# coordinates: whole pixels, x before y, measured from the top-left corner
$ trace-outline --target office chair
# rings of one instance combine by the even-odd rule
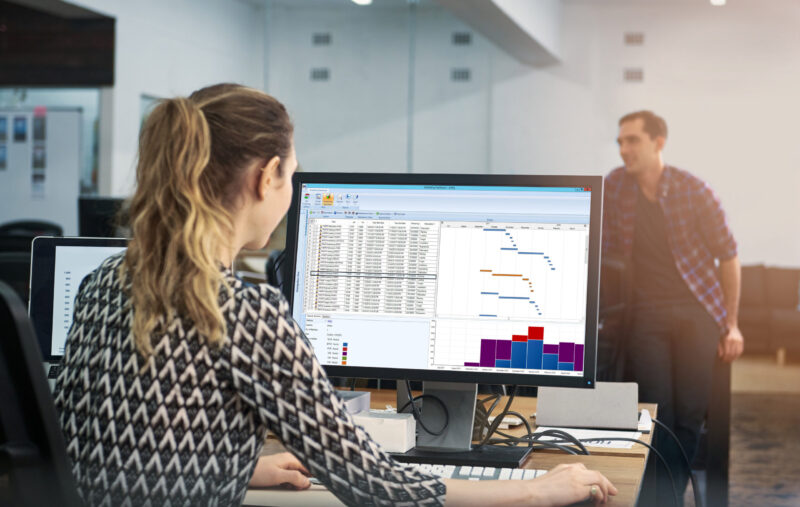
[[[0,280],[9,285],[17,294],[26,306],[29,299],[29,284],[31,257],[30,253],[20,252],[8,252],[0,251]]]
[[[11,235],[21,235],[34,237],[37,236],[63,236],[63,228],[59,225],[48,221],[30,220],[20,220],[5,223],[0,226],[0,235],[6,236]]]
[[[37,236],[63,236],[63,228],[59,225],[51,222],[32,220],[20,220],[5,223],[0,226],[0,251],[5,252],[25,252],[30,253],[32,240]]]
[[[274,250],[268,257],[265,268],[266,278],[266,282],[270,285],[279,289],[284,296],[289,300],[288,288],[286,282],[287,273],[285,260],[286,258],[285,250]]]
[[[10,504],[18,506],[65,505],[70,507],[82,505],[72,474],[66,451],[66,446],[42,365],[42,358],[32,325],[20,300],[9,286],[0,281],[0,328],[2,335],[0,342],[0,440],[0,476],[7,475],[8,480]]]

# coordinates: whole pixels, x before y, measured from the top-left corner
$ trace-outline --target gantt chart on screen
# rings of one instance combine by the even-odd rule
[[[302,186],[294,296],[294,316],[314,347],[322,364],[395,368],[457,370],[582,376],[584,355],[591,189],[570,187],[534,187],[306,184]]]

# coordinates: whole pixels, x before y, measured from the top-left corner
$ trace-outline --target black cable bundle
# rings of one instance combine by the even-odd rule
[[[410,382],[409,380],[405,380],[406,387],[409,401],[402,406],[398,408],[398,413],[402,413],[410,404],[412,411],[413,417],[423,430],[434,436],[442,435],[449,425],[449,413],[447,408],[443,401],[436,396],[424,394],[412,397],[412,392]],[[443,410],[445,417],[445,421],[441,429],[435,432],[426,427],[422,421],[420,412],[416,402],[423,399],[429,399],[434,400],[440,404]]]

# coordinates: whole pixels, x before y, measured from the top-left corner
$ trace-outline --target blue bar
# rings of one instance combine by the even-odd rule
[[[526,368],[526,361],[527,349],[528,347],[526,342],[512,342],[511,361],[511,368]]]
[[[513,251],[517,251],[519,249],[517,248],[505,247],[501,247],[501,250]]]
[[[558,370],[558,354],[543,354],[542,359],[542,369],[549,370]]]
[[[482,295],[499,295],[499,293],[497,292],[481,292]]]
[[[482,230],[485,231],[506,231],[506,229],[500,228],[486,228]]]
[[[519,251],[518,254],[535,255],[543,255],[543,252],[529,252]]]
[[[526,369],[542,369],[543,353],[543,340],[528,340],[527,347],[527,354]],[[512,345],[512,359],[513,357],[513,343]]]
[[[495,362],[495,367],[500,368],[510,368],[511,366],[511,361],[509,360],[504,360],[496,359]]]
[[[500,300],[501,299],[512,299],[523,300],[527,300],[530,298],[528,297],[520,297],[502,296],[498,296]]]
[[[497,317],[497,315],[485,314],[479,314],[479,317]]]
[[[559,362],[558,365],[558,370],[569,371],[574,371],[574,365],[573,363]]]

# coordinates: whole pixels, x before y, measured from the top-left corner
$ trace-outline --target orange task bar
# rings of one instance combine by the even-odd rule
[[[521,277],[524,275],[518,274],[503,274],[493,273],[492,276],[497,276],[516,277]]]

